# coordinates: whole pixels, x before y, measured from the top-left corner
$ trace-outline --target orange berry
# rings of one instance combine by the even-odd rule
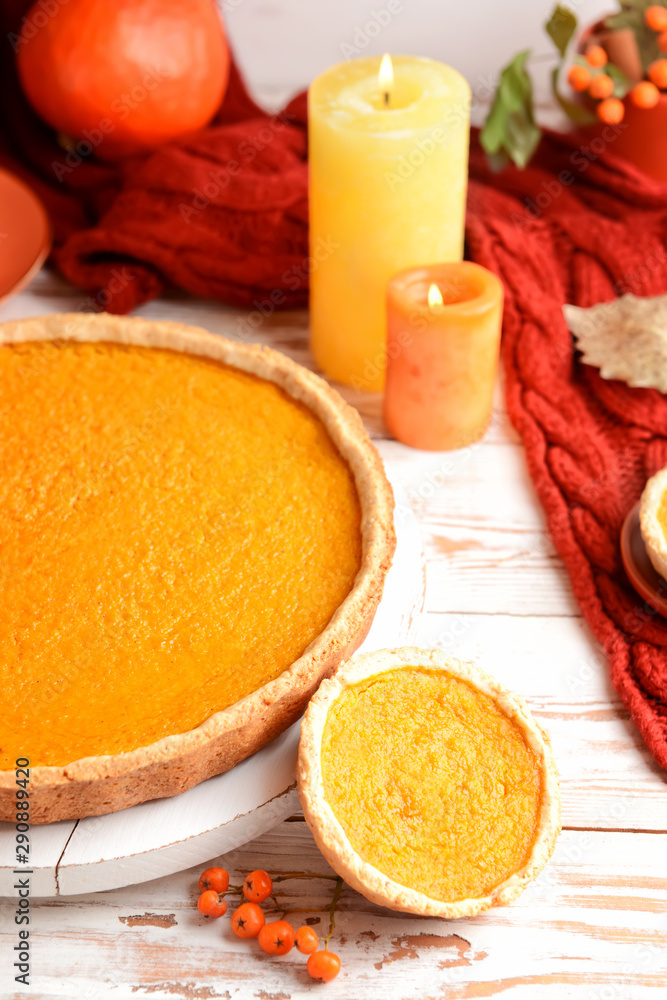
[[[662,52],[667,53],[667,29],[658,36],[657,41],[658,46]]]
[[[241,938],[248,939],[257,937],[265,923],[265,917],[261,908],[255,902],[247,902],[240,905],[232,916],[232,928],[235,934]]]
[[[586,48],[585,57],[590,66],[596,68],[600,68],[606,65],[608,61],[608,57],[606,51],[599,45],[590,45]]]
[[[661,89],[667,89],[667,59],[663,59],[661,58],[650,64],[648,68],[648,76],[650,81],[656,86]]]
[[[629,95],[633,103],[638,107],[646,109],[650,109],[656,105],[660,98],[660,93],[657,87],[652,83],[648,81],[642,81],[634,86]]]
[[[589,95],[595,99],[602,100],[609,97],[613,94],[614,86],[613,80],[607,74],[599,74],[593,78],[588,89]]]
[[[567,80],[572,89],[578,92],[585,91],[588,87],[591,80],[591,73],[587,67],[578,64],[570,67],[567,77]]]
[[[243,884],[243,895],[249,900],[256,902],[263,902],[270,896],[273,886],[272,879],[265,870],[255,870],[247,875]]]
[[[287,921],[282,919],[265,924],[261,929],[258,936],[258,942],[263,951],[269,954],[284,955],[288,953],[294,945],[295,935],[292,925]]]
[[[667,9],[660,5],[652,5],[646,9],[644,16],[645,22],[650,29],[657,32],[661,32],[667,30]]]
[[[215,918],[219,917],[225,914],[227,910],[227,903],[214,889],[210,889],[203,892],[198,899],[197,907],[204,916]]]
[[[199,878],[199,887],[202,892],[206,890],[212,889],[219,893],[225,892],[229,886],[229,875],[227,871],[220,867],[212,867],[205,870]]]
[[[307,971],[313,979],[323,982],[328,982],[334,979],[338,974],[340,970],[341,964],[340,958],[335,954],[325,949],[311,954],[307,962]]]
[[[299,952],[310,955],[316,951],[319,945],[319,938],[315,931],[309,926],[303,925],[296,930],[295,935],[295,943]]]
[[[625,109],[622,101],[617,98],[610,97],[600,102],[597,108],[597,115],[600,120],[608,124],[618,124],[623,120]]]

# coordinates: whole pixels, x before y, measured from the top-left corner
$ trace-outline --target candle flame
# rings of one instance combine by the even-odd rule
[[[443,306],[443,297],[441,291],[435,283],[432,283],[429,288],[427,297],[429,308],[435,310]]]
[[[380,90],[383,92],[386,105],[389,101],[389,95],[392,88],[394,80],[393,67],[390,55],[385,53],[382,58],[380,64],[378,77]]]

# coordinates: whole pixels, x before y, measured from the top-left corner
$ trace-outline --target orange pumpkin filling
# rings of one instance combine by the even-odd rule
[[[328,712],[321,745],[321,757],[325,796],[358,856],[396,882],[438,900],[455,901],[485,896],[526,863],[536,834],[541,796],[540,762],[515,723],[490,698],[447,672],[408,667],[379,674],[344,689]]]
[[[63,765],[85,756],[122,753],[189,729],[281,674],[325,627],[351,589],[361,561],[360,505],[351,472],[315,414],[271,383],[202,357],[117,344],[22,343],[0,348],[0,596],[1,768],[13,768],[16,756],[29,756],[32,765]]]

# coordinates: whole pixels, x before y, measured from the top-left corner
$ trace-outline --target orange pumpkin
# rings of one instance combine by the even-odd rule
[[[110,160],[149,149],[207,124],[221,103],[229,76],[229,51],[215,0],[69,0],[45,20],[42,2],[36,3],[25,17],[17,57],[21,83],[32,106],[47,123],[66,135],[90,143],[97,155]]]

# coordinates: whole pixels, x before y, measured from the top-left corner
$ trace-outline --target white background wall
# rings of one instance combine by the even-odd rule
[[[360,54],[381,54],[385,51],[429,56],[451,64],[466,76],[474,90],[483,95],[495,81],[499,70],[519,51],[530,46],[535,54],[552,54],[554,50],[542,28],[556,0],[392,0],[392,7],[399,12],[389,15],[389,0],[218,0],[237,59],[255,96],[275,106],[296,91],[304,87],[322,70],[346,57],[345,46],[354,46]],[[568,0],[583,27],[616,8],[616,0]],[[387,24],[372,38],[375,28],[366,29],[376,12]],[[545,79],[549,64],[541,61],[536,64],[536,75]],[[358,44],[366,39],[368,43],[363,48]]]

